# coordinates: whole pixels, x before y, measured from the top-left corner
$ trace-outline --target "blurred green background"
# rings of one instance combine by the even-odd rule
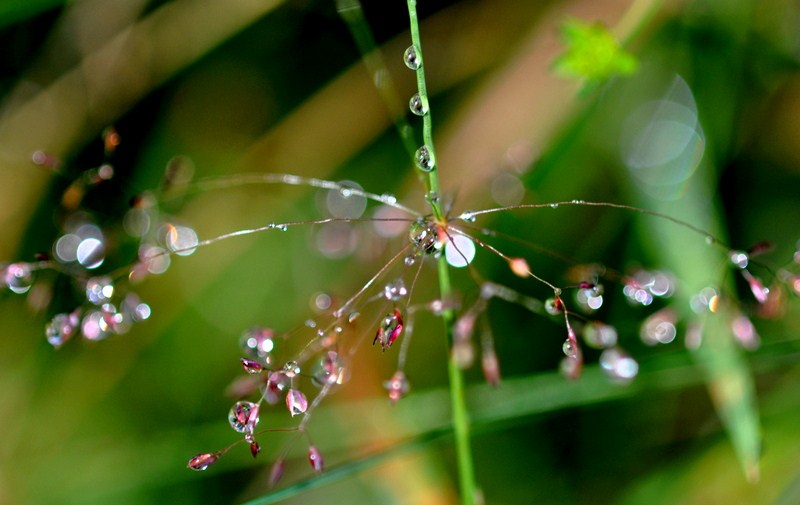
[[[632,204],[684,219],[741,249],[766,239],[776,246],[752,272],[771,285],[799,247],[800,223],[800,8],[791,1],[472,0],[420,3],[422,40],[444,197],[455,213],[500,205],[579,199]],[[317,0],[29,1],[0,1],[0,259],[31,262],[37,252],[50,253],[63,223],[62,196],[73,180],[104,162],[101,133],[113,124],[122,140],[112,159],[115,177],[87,191],[82,207],[105,232],[109,246],[104,273],[134,262],[137,244],[121,227],[132,197],[160,186],[167,166],[178,155],[196,178],[254,172],[275,172],[357,182],[370,192],[394,192],[405,205],[424,210],[422,191],[393,123],[391,110],[403,110],[415,83],[400,58],[409,41],[406,3],[365,1],[363,15],[387,65],[377,71],[365,64],[334,2]],[[675,296],[646,309],[627,304],[616,282],[606,282],[605,302],[597,317],[618,327],[621,345],[640,363],[640,377],[626,386],[605,379],[589,350],[585,377],[573,384],[558,375],[564,320],[548,320],[499,301],[488,310],[505,382],[496,390],[483,385],[479,369],[468,371],[476,473],[487,504],[800,503],[800,351],[798,295],[774,283],[771,311],[757,305],[721,248],[708,246],[702,235],[664,221],[609,208],[514,210],[476,223],[518,240],[486,238],[509,255],[525,256],[536,275],[567,286],[571,264],[598,263],[624,273],[637,266],[674,272],[679,282]],[[79,304],[76,287],[65,277],[42,272],[28,295],[0,294],[0,504],[242,503],[266,493],[269,466],[286,437],[264,437],[264,450],[255,463],[242,445],[201,475],[184,468],[189,456],[222,448],[237,438],[226,423],[228,384],[240,374],[238,340],[243,330],[259,323],[285,332],[314,315],[311,300],[321,291],[346,300],[404,243],[377,240],[367,224],[345,230],[345,254],[320,250],[325,227],[298,227],[219,242],[172,261],[171,269],[134,287],[154,315],[127,334],[96,343],[75,339],[56,351],[42,338],[49,317]],[[366,344],[352,360],[351,381],[316,412],[308,429],[331,469],[326,480],[311,480],[302,442],[291,452],[282,486],[288,503],[457,504],[453,447],[447,433],[446,347],[439,320],[423,313],[417,319],[407,367],[413,394],[391,407],[381,386],[396,367],[396,349],[381,353]],[[241,229],[324,216],[324,193],[306,188],[246,185],[167,199],[158,207],[164,219],[194,228],[202,239]],[[603,23],[638,61],[635,73],[590,83],[558,76],[551,65],[566,49],[558,27],[571,18]],[[748,353],[735,347],[724,321],[690,313],[687,299],[707,285],[723,286],[730,306],[751,316],[761,337],[761,348]],[[638,329],[648,314],[667,305],[682,315],[676,342],[656,348],[642,344]],[[475,264],[482,276],[542,299],[550,295],[545,286],[513,277],[506,264],[480,249]],[[435,298],[435,269],[425,264],[413,297],[421,302]],[[703,320],[709,344],[692,353],[683,345],[688,328]],[[479,290],[466,273],[458,271],[454,281],[467,304]],[[40,149],[61,161],[55,169],[35,165],[30,157]],[[262,415],[263,425],[286,426],[287,415],[279,409]],[[748,483],[742,466],[751,470],[756,451],[761,451],[759,482]]]

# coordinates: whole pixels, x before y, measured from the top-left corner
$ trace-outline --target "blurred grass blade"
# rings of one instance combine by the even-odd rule
[[[0,2],[0,29],[15,23],[37,15],[43,12],[71,2],[73,0],[9,0],[11,1]]]

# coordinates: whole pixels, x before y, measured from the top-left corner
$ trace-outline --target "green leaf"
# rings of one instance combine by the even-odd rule
[[[636,71],[638,63],[634,56],[623,50],[618,42],[608,28],[598,23],[588,23],[575,19],[570,19],[562,27],[562,37],[566,45],[566,51],[553,62],[553,68],[556,73],[566,78],[579,79],[586,79],[592,81],[603,81],[615,75],[629,75]]]

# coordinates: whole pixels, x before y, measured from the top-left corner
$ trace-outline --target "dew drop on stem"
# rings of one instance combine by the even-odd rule
[[[421,67],[422,63],[420,52],[414,45],[410,45],[405,51],[403,57],[404,62],[407,67],[412,70],[416,70]]]
[[[412,113],[418,116],[424,116],[428,112],[428,108],[425,100],[417,93],[410,98],[409,103],[409,108]]]
[[[423,145],[416,151],[415,156],[415,162],[417,167],[424,172],[431,172],[435,165],[434,159],[432,154],[430,150],[427,146]]]

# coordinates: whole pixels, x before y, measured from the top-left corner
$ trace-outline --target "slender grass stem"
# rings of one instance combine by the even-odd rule
[[[476,487],[473,461],[470,443],[470,429],[469,418],[464,391],[464,379],[460,368],[452,357],[448,361],[449,387],[457,460],[461,501],[462,505],[474,505],[476,501]],[[428,191],[428,201],[435,219],[444,225],[444,214],[439,197],[439,181],[432,135],[432,121],[428,101],[425,74],[425,64],[423,55],[415,0],[408,0],[408,6],[412,44],[420,60],[414,69],[416,73],[418,92],[425,111],[423,115],[423,141],[430,157],[430,165],[421,170],[426,174],[426,183]],[[452,293],[448,265],[443,254],[438,260],[438,274],[441,300],[450,300]],[[452,344],[452,331],[455,315],[451,308],[447,308],[441,313],[448,345]]]

